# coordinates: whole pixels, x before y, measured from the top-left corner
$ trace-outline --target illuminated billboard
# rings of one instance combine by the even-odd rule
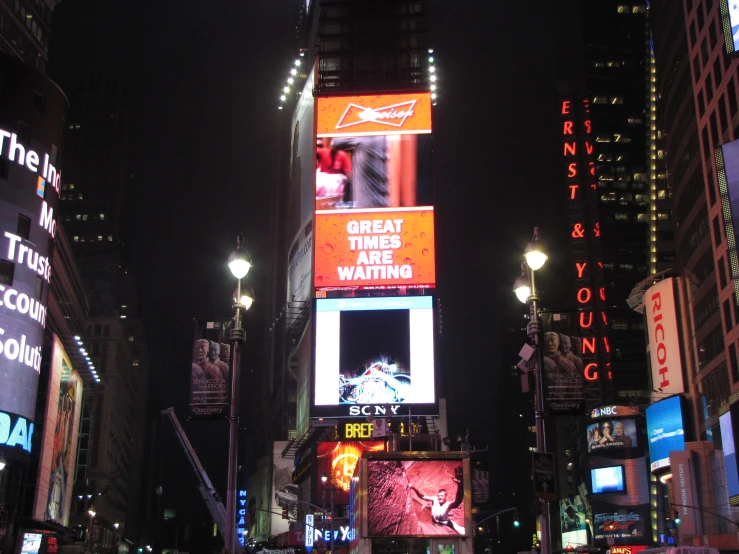
[[[316,147],[316,211],[339,209],[361,209],[431,206],[433,202],[432,171],[431,164],[432,144],[430,135],[389,135],[318,137]]]
[[[674,278],[667,278],[649,288],[644,294],[644,316],[646,317],[653,387],[663,394],[679,394],[684,392],[680,346],[681,342],[678,327],[678,313],[676,307],[674,291]],[[658,395],[653,392],[652,399],[657,399]]]
[[[302,92],[298,98],[291,122],[291,149],[290,186],[288,190],[288,212],[296,225],[312,217],[314,200],[313,185],[315,166],[314,146],[315,142],[314,116],[314,102],[313,91],[317,61],[308,73]]]
[[[412,296],[408,297],[389,297],[316,299],[314,379],[312,417],[351,417],[373,415],[381,416],[407,414],[409,407],[413,405],[413,415],[432,415],[436,412],[435,391],[433,301],[429,296]]]
[[[350,490],[353,476],[359,460],[364,452],[385,451],[385,441],[364,441],[322,442],[318,444],[316,456],[317,460],[316,480],[315,489],[319,494],[323,494],[323,490],[334,489],[334,503],[342,505],[350,503]],[[324,474],[327,478],[325,485],[321,479]]]
[[[273,536],[289,531],[288,526],[289,521],[281,517],[282,509],[287,509],[290,519],[295,519],[298,514],[297,510],[298,502],[298,485],[292,483],[292,474],[294,467],[293,459],[283,457],[282,454],[288,443],[287,441],[274,441],[273,446],[272,496],[271,501],[270,517],[271,523],[270,531]]]
[[[436,278],[435,272],[433,208],[409,208],[371,211],[340,210],[316,214],[314,279],[316,289],[348,288],[357,289],[397,287],[401,286],[414,288],[434,286]]]
[[[311,218],[304,223],[288,250],[288,270],[286,291],[287,295],[286,302],[307,302],[312,298],[313,294],[311,283],[313,244],[313,219]]]
[[[560,500],[560,521],[563,546],[571,545],[574,546],[587,543],[586,515],[584,506],[579,495],[574,498],[570,497]]]
[[[737,251],[737,231],[739,227],[739,140],[734,140],[715,149],[714,154],[718,180],[721,197],[724,227],[729,247],[728,251],[732,277],[735,287],[735,299],[739,304],[739,255]]]
[[[70,360],[59,338],[54,334],[52,357],[49,373],[48,393],[36,491],[34,506],[34,519],[41,521],[53,521],[64,526],[68,526],[75,472],[83,389],[83,384],[79,375],[73,368]]]
[[[322,97],[317,99],[316,136],[321,137],[386,135],[391,134],[418,134],[431,133],[431,121],[432,103],[430,93],[418,92],[417,93],[332,97]]]
[[[470,534],[469,502],[465,501],[466,491],[470,484],[466,483],[461,459],[376,459],[370,458],[367,463],[367,536],[384,536],[431,537],[440,536],[466,536]]]
[[[727,491],[730,499],[739,496],[739,469],[737,463],[736,450],[734,436],[734,421],[738,410],[734,407],[719,417],[720,428],[727,483]]]
[[[210,322],[196,322],[195,337],[192,347],[192,354],[190,388],[190,411],[191,417],[201,419],[225,417],[230,397],[230,351],[229,330],[232,323],[230,319]]]
[[[720,6],[721,20],[724,36],[725,48],[727,53],[730,54],[739,50],[739,3],[734,0],[720,0]]]
[[[587,439],[589,452],[611,449],[633,448],[638,446],[638,437],[635,420],[631,419],[621,419],[617,420],[608,420],[591,424],[587,426]]]
[[[685,445],[683,413],[681,396],[674,396],[648,406],[646,412],[651,469],[653,473],[670,466],[669,452],[683,450]]]
[[[422,288],[435,286],[435,263],[431,126],[431,101],[429,93],[316,98],[315,235],[314,287],[321,291],[395,288],[402,287]]]

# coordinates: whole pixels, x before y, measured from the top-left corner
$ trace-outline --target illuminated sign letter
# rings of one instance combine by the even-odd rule
[[[564,124],[563,134],[567,135],[568,134],[572,135],[573,134],[573,121],[565,121]]]
[[[572,156],[576,155],[576,142],[572,142],[572,143],[565,142],[564,145],[564,156],[570,155]]]
[[[582,340],[582,348],[583,354],[589,351],[590,353],[595,354],[596,345],[595,342],[595,338],[591,338],[583,337]]]
[[[586,380],[592,381],[597,380],[598,376],[597,368],[597,364],[591,363],[584,367],[584,376]]]
[[[585,304],[589,302],[591,298],[591,292],[589,288],[583,287],[578,291],[577,295],[577,299],[581,304]]]
[[[578,274],[578,278],[583,278],[584,272],[587,266],[587,262],[579,263],[581,262],[576,262],[576,266]]]
[[[568,100],[562,102],[562,114],[565,115],[570,113],[570,106],[571,102]]]
[[[591,326],[593,320],[593,316],[592,312],[581,312],[580,315],[580,327],[583,328],[587,328]],[[587,323],[585,319],[585,318],[587,314]]]
[[[568,165],[568,177],[573,178],[577,175],[577,163],[573,162]]]

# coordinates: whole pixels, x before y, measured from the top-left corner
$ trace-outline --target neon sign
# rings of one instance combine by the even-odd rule
[[[0,412],[0,445],[8,447],[20,447],[27,452],[31,453],[31,445],[34,428],[34,424],[22,417],[4,412]]]
[[[17,134],[0,129],[0,155],[5,154],[8,160],[26,168],[34,173],[38,173],[39,169],[40,159],[38,153],[23,146],[18,140]],[[61,171],[57,171],[55,167],[51,164],[49,154],[45,153],[43,157],[42,173],[41,175],[42,179],[50,183],[58,194],[60,189]],[[45,191],[45,183],[42,185],[40,181],[37,185],[37,194],[43,198]],[[9,144],[4,141],[8,138],[10,139]],[[5,145],[9,145],[5,153]]]

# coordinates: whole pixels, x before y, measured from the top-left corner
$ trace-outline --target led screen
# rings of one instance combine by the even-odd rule
[[[651,405],[646,409],[646,413],[650,455],[652,472],[670,466],[669,452],[683,450],[685,445],[681,398],[680,396],[674,396]]]
[[[720,0],[720,9],[726,49],[727,53],[735,52],[739,50],[739,3],[735,0]]]
[[[433,209],[429,207],[367,211],[345,210],[317,213],[315,217],[315,257],[314,282],[317,290],[342,289],[378,289],[402,287],[415,288],[432,287],[435,283],[435,261],[434,220]]]
[[[729,411],[719,417],[722,446],[725,463],[728,493],[729,497],[739,495],[739,470],[737,466],[732,419],[732,413]]]
[[[41,548],[42,538],[42,534],[38,533],[27,533],[29,532],[23,534],[23,542],[21,548],[21,554],[38,554]]]
[[[624,477],[624,471],[623,466],[610,466],[612,467],[591,468],[592,494],[600,494],[620,492],[625,492]]]
[[[587,430],[588,451],[591,452],[605,449],[618,448],[630,448],[637,447],[637,433],[635,420],[631,419],[620,419],[618,420],[608,420],[588,425]]]
[[[338,209],[363,209],[426,206],[432,205],[431,135],[406,135],[346,136],[331,138],[318,137],[316,147],[316,211]]]
[[[353,476],[358,462],[364,452],[368,451],[372,452],[385,450],[385,441],[358,441],[324,442],[318,443],[317,452],[316,490],[321,494],[324,489],[334,491],[334,503],[339,504],[349,504],[350,500],[349,494]],[[324,474],[327,478],[326,482],[321,481]]]
[[[367,491],[368,503],[368,536],[467,536],[464,496],[463,465],[461,460],[370,460],[367,465],[368,485]]]
[[[435,402],[433,323],[432,298],[424,296],[330,299],[317,299],[316,304],[315,368],[313,417],[373,415],[399,415],[406,412],[409,405],[425,405],[427,411]],[[414,415],[429,414],[422,409],[413,411]]]

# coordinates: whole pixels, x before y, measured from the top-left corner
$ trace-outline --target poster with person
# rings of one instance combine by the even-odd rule
[[[637,439],[636,422],[632,419],[621,419],[617,420],[608,420],[588,425],[587,430],[587,435],[588,451],[591,452],[602,449],[611,448],[633,448],[638,446]]]

